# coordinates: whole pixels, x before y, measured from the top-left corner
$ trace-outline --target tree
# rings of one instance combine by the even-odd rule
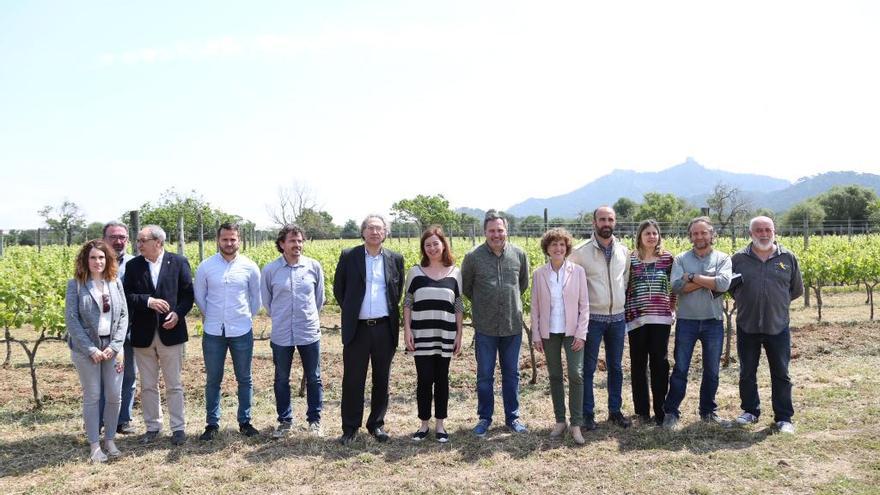
[[[412,199],[403,199],[392,204],[391,213],[396,223],[416,223],[421,231],[431,225],[437,224],[446,227],[452,226],[458,223],[459,215],[449,208],[449,203],[442,194],[430,196],[419,195]]]
[[[273,207],[269,205],[265,206],[269,215],[273,222],[281,226],[297,222],[304,210],[310,210],[317,211],[319,208],[313,192],[305,183],[295,181],[291,187],[280,187],[278,190],[278,205]]]
[[[869,206],[868,215],[868,220],[873,224],[880,224],[880,198],[874,202]]]
[[[361,233],[358,225],[355,220],[349,219],[345,224],[340,232],[340,236],[345,239],[355,239],[360,237]]]
[[[322,239],[337,238],[339,235],[339,229],[332,221],[332,217],[328,212],[315,210],[310,208],[302,210],[296,220],[296,223],[305,230],[309,238],[314,239]]]
[[[729,224],[744,220],[750,209],[750,203],[744,195],[737,187],[719,181],[714,188],[712,193],[707,199],[707,204],[710,209],[710,218],[713,219],[719,234],[723,234],[727,228]]]
[[[783,217],[782,222],[784,226],[798,228],[804,226],[804,219],[806,219],[809,226],[817,226],[822,224],[825,219],[825,211],[821,205],[814,199],[810,199],[795,205],[788,210]]]
[[[685,200],[670,193],[656,193],[652,192],[644,194],[644,202],[640,205],[634,218],[635,221],[641,221],[647,219],[653,219],[662,224],[669,224],[683,221],[689,217],[696,216],[697,212]]]
[[[639,207],[638,203],[626,197],[621,197],[612,206],[616,214],[617,221],[625,220],[629,220],[635,217],[636,214]]]
[[[66,199],[57,207],[53,207],[48,205],[38,211],[39,215],[43,217],[48,227],[63,234],[65,242],[67,246],[71,246],[74,231],[81,229],[85,227],[85,217],[79,206],[75,203]]]
[[[140,208],[140,225],[155,224],[165,229],[170,240],[176,237],[178,220],[182,214],[184,221],[184,230],[186,238],[195,240],[198,236],[198,220],[200,213],[206,237],[212,238],[214,229],[217,224],[229,221],[238,222],[243,218],[213,208],[206,200],[194,190],[185,195],[179,193],[173,188],[161,195],[159,200],[155,204],[148,202],[143,204]],[[120,217],[127,221],[127,213]]]
[[[523,234],[531,236],[541,235],[544,230],[544,222],[543,217],[536,215],[529,215],[519,221],[519,231]]]
[[[826,218],[838,221],[845,221],[849,219],[859,221],[867,220],[869,213],[869,206],[879,198],[873,189],[857,185],[849,185],[847,186],[835,186],[825,193],[819,196],[818,201],[825,211]]]

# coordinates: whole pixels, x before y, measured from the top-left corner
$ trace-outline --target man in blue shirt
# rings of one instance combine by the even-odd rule
[[[290,433],[292,421],[290,374],[294,351],[299,351],[306,383],[308,409],[306,413],[309,432],[316,436],[324,436],[321,424],[322,398],[323,390],[320,371],[320,340],[321,336],[319,315],[324,303],[324,276],[322,267],[318,261],[302,254],[305,241],[305,233],[299,226],[287,224],[279,231],[275,244],[281,256],[264,267],[261,282],[262,301],[272,321],[271,346],[275,368],[274,381],[274,392],[279,423],[272,438],[281,438]]]
[[[204,333],[202,343],[206,374],[205,396],[206,404],[206,428],[200,439],[205,441],[214,439],[218,431],[220,415],[220,386],[222,382],[227,349],[231,355],[238,388],[238,420],[240,433],[248,437],[260,434],[251,424],[251,408],[253,393],[251,366],[253,351],[252,319],[260,309],[260,272],[256,263],[238,252],[240,246],[239,225],[232,223],[223,223],[217,231],[218,252],[201,263],[197,270],[194,288],[195,301],[203,316]]]

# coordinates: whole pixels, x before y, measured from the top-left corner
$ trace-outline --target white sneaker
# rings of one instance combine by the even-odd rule
[[[794,425],[790,422],[786,421],[779,421],[775,423],[779,433],[790,434],[795,434],[795,429]]]
[[[317,421],[309,423],[308,428],[309,433],[313,436],[320,437],[324,437],[323,429],[320,422]]]
[[[742,425],[754,424],[758,422],[758,417],[748,412],[744,412],[739,416],[735,420],[737,424]]]

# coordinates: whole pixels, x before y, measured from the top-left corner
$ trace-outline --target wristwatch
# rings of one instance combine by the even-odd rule
[[[693,273],[689,273],[687,278],[688,282],[693,282],[695,274]]]

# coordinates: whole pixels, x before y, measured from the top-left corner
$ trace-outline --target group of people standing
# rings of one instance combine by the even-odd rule
[[[622,361],[625,335],[629,336],[634,408],[639,420],[675,428],[685,392],[690,361],[697,339],[704,350],[699,412],[703,420],[719,422],[715,401],[723,331],[720,295],[728,290],[736,300],[740,364],[741,424],[756,422],[761,414],[755,375],[762,347],[766,350],[771,371],[774,417],[779,430],[793,433],[789,357],[788,305],[804,291],[795,256],[775,242],[772,219],[757,216],[750,224],[752,243],[732,257],[714,250],[714,230],[708,217],[695,218],[687,228],[694,248],[673,258],[663,247],[659,226],[649,219],[639,226],[632,252],[613,235],[617,220],[613,209],[601,206],[593,213],[593,237],[575,250],[570,233],[557,227],[545,233],[540,244],[549,261],[532,273],[531,338],[537,350],[545,352],[555,419],[552,438],[569,431],[575,443],[584,443],[582,430],[596,429],[593,384],[601,343],[605,344],[609,422],[624,428],[631,424],[622,411]],[[219,433],[220,389],[228,350],[238,387],[238,430],[247,437],[261,433],[252,424],[253,317],[264,306],[272,322],[271,334],[277,425],[271,435],[279,439],[292,431],[290,374],[294,352],[300,353],[307,394],[307,431],[323,437],[319,314],[324,304],[324,274],[320,262],[303,255],[306,233],[295,224],[282,227],[274,244],[281,255],[262,269],[240,252],[239,226],[224,222],[217,231],[218,253],[200,263],[194,281],[186,258],[164,250],[166,234],[159,226],[148,225],[137,233],[138,257],[127,256],[128,228],[113,221],[105,226],[103,239],[86,242],[77,256],[75,277],[67,285],[66,316],[69,346],[83,389],[83,413],[91,460],[98,463],[121,454],[114,441],[115,433],[133,433],[131,417],[136,377],[139,373],[145,430],[143,444],[157,440],[163,425],[158,383],[160,371],[165,383],[172,444],[186,442],[182,369],[188,332],[185,318],[195,303],[202,312],[206,426],[199,439],[210,442]],[[499,361],[505,425],[514,433],[527,432],[519,408],[519,360],[523,331],[522,296],[529,285],[529,261],[523,250],[507,241],[507,219],[490,209],[484,220],[485,242],[468,252],[457,269],[449,241],[440,227],[432,226],[420,236],[420,263],[405,272],[403,256],[383,246],[389,227],[381,215],[368,215],[361,224],[363,244],[341,252],[331,289],[341,309],[343,354],[340,444],[351,445],[362,425],[367,372],[371,367],[370,413],[364,426],[379,443],[389,439],[384,420],[388,406],[390,369],[402,324],[406,351],[415,357],[419,427],[410,437],[416,442],[429,438],[433,405],[434,437],[441,444],[450,440],[444,423],[448,410],[450,361],[461,352],[464,298],[471,302],[477,375],[477,422],[472,433],[481,438],[490,431],[494,413],[494,372]],[[676,324],[673,373],[670,379],[667,349],[672,324]],[[569,384],[568,422],[566,416],[562,363],[564,352]]]

